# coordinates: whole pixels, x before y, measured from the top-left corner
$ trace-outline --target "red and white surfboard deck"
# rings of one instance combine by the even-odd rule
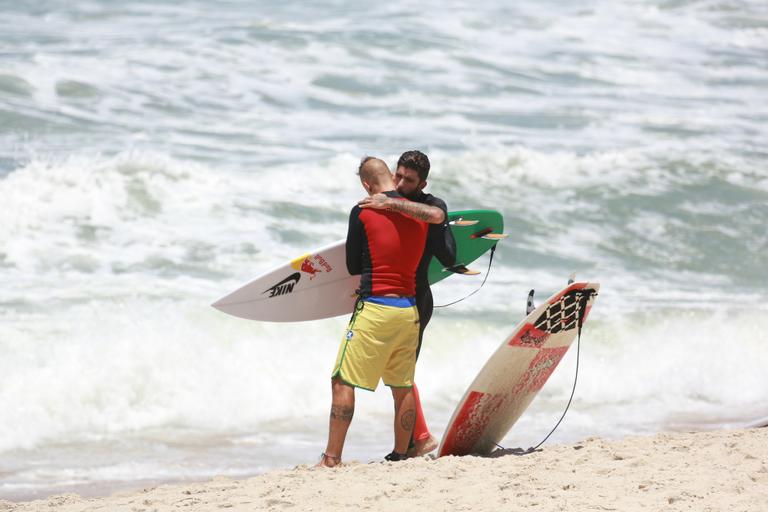
[[[599,287],[597,283],[578,282],[570,284],[531,312],[514,330],[489,359],[470,386],[454,412],[439,447],[438,456],[449,455],[488,454],[493,450],[523,413],[549,378],[578,334],[579,321],[583,324],[595,300]]]

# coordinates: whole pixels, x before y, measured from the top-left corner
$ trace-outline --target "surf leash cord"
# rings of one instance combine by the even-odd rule
[[[534,447],[529,447],[526,451],[520,448],[508,450],[496,443],[493,443],[502,450],[509,451],[516,455],[527,455],[536,451],[546,442],[559,426],[565,417],[573,400],[578,379],[580,356],[580,340],[585,310],[588,302],[592,297],[598,294],[592,289],[587,290],[582,290],[574,292],[578,297],[578,306],[576,312],[578,316],[577,323],[577,337],[576,366],[574,379],[570,396],[565,408],[560,418],[550,432]]]
[[[478,288],[462,298],[446,304],[442,305],[437,305],[433,308],[442,308],[451,306],[460,302],[470,297],[479,291],[483,287],[486,282],[489,275],[493,259],[497,244],[494,244],[490,250],[490,255],[489,259],[488,268],[485,276],[481,284]],[[463,265],[454,265],[453,267],[449,267],[447,270],[451,271],[456,268],[463,267]]]

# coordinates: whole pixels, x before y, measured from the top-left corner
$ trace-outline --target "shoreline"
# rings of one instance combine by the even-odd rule
[[[589,438],[571,445],[551,445],[538,452],[523,456],[499,454],[488,457],[445,457],[433,460],[426,457],[395,463],[365,463],[349,462],[335,470],[317,469],[305,464],[290,470],[273,471],[245,479],[219,477],[207,482],[166,484],[97,498],[83,498],[75,494],[62,494],[35,501],[14,503],[0,500],[0,511],[56,510],[70,512],[101,509],[137,512],[168,511],[183,507],[188,510],[212,511],[227,508],[235,510],[386,510],[421,509],[490,511],[507,510],[660,510],[760,510],[768,500],[768,428],[678,433],[663,433],[650,437],[630,437],[617,441]]]

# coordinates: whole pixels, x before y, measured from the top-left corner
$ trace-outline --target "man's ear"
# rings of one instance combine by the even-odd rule
[[[365,181],[360,180],[364,188],[369,195],[371,194],[371,186]]]
[[[427,185],[427,181],[425,180],[419,184],[418,189],[420,191],[424,189]]]

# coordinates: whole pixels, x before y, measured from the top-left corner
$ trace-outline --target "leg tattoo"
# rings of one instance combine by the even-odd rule
[[[413,429],[415,422],[415,409],[409,409],[402,414],[401,419],[401,426],[404,430],[409,431]]]
[[[334,405],[332,405],[331,411],[330,415],[331,419],[335,419],[347,422],[351,422],[354,412],[354,407]]]

